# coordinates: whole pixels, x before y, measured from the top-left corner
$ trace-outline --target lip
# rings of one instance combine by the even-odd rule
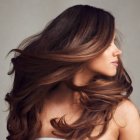
[[[111,62],[113,63],[118,63],[118,60],[114,60],[114,61]]]
[[[113,65],[117,67],[118,67],[118,61],[116,61],[112,62]]]

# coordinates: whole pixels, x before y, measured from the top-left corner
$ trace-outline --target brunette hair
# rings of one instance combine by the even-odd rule
[[[52,133],[62,138],[81,140],[87,137],[91,138],[91,133],[98,125],[102,125],[102,130],[97,136],[93,137],[95,139],[103,135],[106,131],[110,120],[113,116],[113,113],[118,104],[124,99],[128,99],[132,91],[131,79],[124,68],[120,56],[119,59],[119,64],[116,76],[109,77],[99,74],[96,76],[86,85],[78,87],[71,82],[74,76],[84,65],[88,61],[98,56],[107,49],[113,39],[115,34],[116,37],[115,20],[112,14],[102,9],[87,5],[76,5],[67,9],[49,23],[45,29],[40,33],[24,40],[17,49],[10,50],[15,52],[15,56],[11,60],[13,68],[9,73],[9,75],[14,74],[14,79],[13,86],[10,92],[6,95],[5,99],[9,104],[9,114],[7,123],[7,127],[9,134],[7,137],[8,140],[34,140],[42,126],[39,115],[48,96],[51,96],[51,92],[58,87],[60,83],[64,82],[68,87],[75,91],[78,91],[80,96],[80,103],[83,107],[83,111],[80,117],[74,123],[70,125],[65,121],[64,117],[60,118],[55,118],[50,121],[52,125],[57,131]]]

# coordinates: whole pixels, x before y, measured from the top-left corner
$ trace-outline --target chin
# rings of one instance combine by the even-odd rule
[[[116,75],[117,73],[118,72],[113,72],[111,73],[103,73],[104,76],[112,77]]]
[[[112,77],[116,75],[116,73],[111,73],[109,74],[105,75],[111,77]]]

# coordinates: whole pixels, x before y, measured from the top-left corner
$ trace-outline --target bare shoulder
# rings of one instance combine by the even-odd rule
[[[134,103],[130,100],[125,99],[125,100],[122,101],[117,107],[114,113],[114,116],[113,117],[115,121],[119,126],[120,127],[125,127],[127,125],[128,121],[135,119],[138,119],[139,121],[140,117],[138,109]]]
[[[122,101],[118,106],[115,111],[114,116],[115,117],[119,118],[117,117],[121,116],[121,118],[124,118],[126,120],[131,118],[131,119],[135,117],[135,118],[139,118],[140,117],[138,109],[136,106],[131,100],[126,99]]]
[[[140,115],[138,109],[134,103],[132,101],[128,100],[123,100],[118,106],[116,109],[113,117],[116,123],[119,127],[120,136],[120,140],[130,140],[134,139],[136,140],[140,140]]]

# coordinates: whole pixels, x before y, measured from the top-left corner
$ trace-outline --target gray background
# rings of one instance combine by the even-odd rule
[[[6,126],[6,122],[7,112],[4,112],[8,107],[4,100],[5,94],[10,90],[12,82],[12,77],[8,76],[7,73],[10,68],[10,59],[11,55],[6,59],[6,55],[12,48],[16,48],[23,39],[29,36],[38,32],[44,28],[48,21],[49,21],[58,15],[62,11],[70,6],[77,4],[88,4],[99,7],[103,8],[109,11],[115,16],[116,20],[117,27],[123,34],[123,58],[125,67],[133,80],[133,84],[134,90],[131,96],[131,98],[135,105],[140,109],[140,100],[139,102],[140,96],[139,90],[140,82],[140,43],[139,45],[140,37],[140,0],[0,0],[0,128],[1,126],[0,135],[0,140],[5,140],[7,133]]]

